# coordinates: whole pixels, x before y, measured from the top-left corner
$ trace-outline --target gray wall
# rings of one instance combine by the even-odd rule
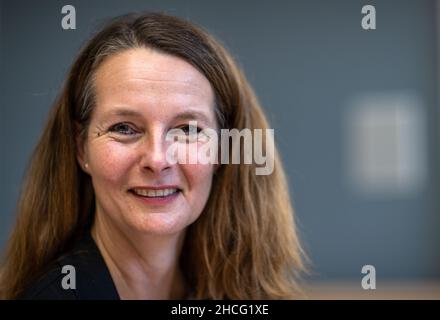
[[[1,143],[0,244],[2,248],[14,221],[14,208],[27,161],[43,127],[50,107],[62,83],[68,68],[77,51],[91,33],[105,18],[135,10],[158,10],[190,19],[203,26],[223,41],[242,66],[268,113],[286,168],[303,239],[313,263],[313,279],[359,278],[361,267],[366,264],[375,264],[378,278],[391,279],[409,278],[420,279],[440,276],[439,231],[439,172],[437,84],[435,1],[369,1],[377,9],[377,31],[361,30],[361,8],[366,1],[176,1],[5,1],[1,2],[0,42],[1,47],[0,76]],[[354,192],[346,182],[344,113],[352,98],[367,92],[411,92],[418,97],[427,119],[427,180],[417,192],[404,196],[387,195],[370,197]],[[65,31],[60,28],[61,8],[65,4],[75,5],[77,15],[77,30]]]

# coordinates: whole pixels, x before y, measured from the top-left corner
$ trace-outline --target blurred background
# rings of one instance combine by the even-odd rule
[[[132,11],[145,10],[160,11],[188,19],[202,26],[219,38],[236,58],[254,87],[270,119],[288,176],[301,236],[311,260],[311,272],[304,284],[310,298],[353,299],[440,298],[440,154],[439,63],[439,3],[433,0],[329,1],[231,1],[180,0],[140,1],[2,1],[0,5],[0,175],[0,253],[15,220],[14,211],[27,162],[45,123],[49,109],[79,48],[106,18]],[[361,26],[363,6],[369,4],[376,8],[376,30],[364,30]],[[374,265],[376,273],[376,290],[364,290],[361,285],[363,265]],[[63,30],[61,8],[68,4],[76,8],[76,30]]]

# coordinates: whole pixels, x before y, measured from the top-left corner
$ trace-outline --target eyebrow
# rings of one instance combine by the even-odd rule
[[[211,121],[204,113],[196,111],[190,110],[189,110],[181,113],[180,113],[173,118],[176,120],[194,120],[192,119],[200,120],[206,123],[206,124],[210,124],[212,122]]]
[[[211,124],[211,119],[204,113],[199,111],[193,110],[188,110],[180,113],[176,115],[176,116],[172,119],[176,121],[187,120],[201,120],[201,121],[206,123],[207,124]],[[142,113],[138,111],[125,108],[118,108],[109,112],[108,115],[115,116],[120,116],[139,117],[143,117]]]
[[[108,112],[107,114],[113,116],[131,116],[140,117],[142,116],[140,112],[137,111],[124,108],[118,108]]]

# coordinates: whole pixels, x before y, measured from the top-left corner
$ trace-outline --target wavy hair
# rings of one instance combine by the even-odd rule
[[[140,13],[121,16],[111,20],[87,42],[70,69],[66,82],[50,113],[49,118],[28,166],[17,206],[17,221],[9,240],[0,278],[1,297],[8,299],[15,299],[39,276],[52,261],[67,251],[80,236],[89,231],[94,219],[95,201],[91,179],[80,167],[76,159],[76,141],[85,137],[94,105],[94,77],[97,69],[108,56],[132,48],[147,47],[182,58],[200,71],[210,82],[216,97],[216,115],[220,128],[252,129],[268,129],[269,125],[256,96],[241,70],[221,44],[198,26],[178,18],[158,13]],[[188,229],[180,260],[186,278],[191,287],[194,299],[289,299],[298,297],[301,293],[299,281],[304,268],[305,255],[300,245],[286,179],[279,155],[275,148],[274,171],[269,175],[255,175],[256,164],[243,164],[221,165],[214,177],[210,196],[202,214]]]

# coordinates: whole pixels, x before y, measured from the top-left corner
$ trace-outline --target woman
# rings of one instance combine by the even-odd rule
[[[288,299],[297,297],[300,292],[298,284],[299,274],[303,269],[303,254],[296,232],[288,189],[279,156],[274,152],[274,172],[269,175],[255,175],[255,164],[168,163],[166,151],[170,143],[166,137],[170,130],[179,128],[187,142],[182,147],[206,143],[190,133],[207,129],[268,129],[268,124],[253,91],[242,73],[222,46],[203,30],[185,21],[167,15],[147,13],[119,17],[113,20],[88,42],[72,66],[63,90],[53,108],[47,125],[34,153],[19,202],[17,223],[10,238],[5,262],[2,269],[0,287],[3,298],[49,299]],[[198,123],[196,129],[188,123]]]

